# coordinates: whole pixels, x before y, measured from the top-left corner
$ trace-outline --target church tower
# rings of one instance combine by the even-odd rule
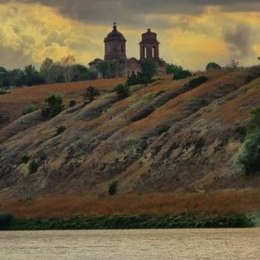
[[[112,32],[110,32],[104,40],[105,46],[105,55],[104,59],[107,60],[116,60],[120,62],[118,63],[125,63],[126,61],[126,40],[122,34],[117,30],[117,26],[115,22],[113,28]]]
[[[140,43],[139,42],[140,48],[140,60],[148,58],[148,59],[152,59],[159,60],[159,42],[157,39],[157,34],[153,32],[151,32],[151,29],[148,29],[147,32],[142,34],[142,39]]]

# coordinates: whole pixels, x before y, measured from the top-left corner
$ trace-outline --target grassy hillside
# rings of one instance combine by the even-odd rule
[[[18,205],[24,206],[24,198],[46,197],[46,202],[56,198],[63,198],[59,205],[64,205],[64,215],[69,214],[68,207],[74,209],[73,205],[100,205],[92,213],[100,213],[101,208],[109,214],[124,211],[131,213],[142,212],[142,208],[151,203],[151,211],[159,211],[166,200],[165,213],[173,212],[176,208],[172,206],[178,199],[175,194],[198,193],[203,195],[197,202],[197,207],[209,193],[218,194],[225,190],[232,190],[235,198],[242,198],[241,194],[246,194],[247,200],[239,206],[245,211],[256,208],[257,200],[254,195],[260,183],[259,177],[246,177],[233,165],[233,159],[245,137],[243,128],[249,119],[251,109],[260,105],[260,67],[255,67],[231,72],[201,73],[208,78],[207,82],[193,86],[192,78],[175,81],[169,78],[159,79],[149,85],[140,85],[132,87],[132,95],[125,99],[120,99],[113,89],[116,84],[123,82],[123,79],[101,80],[68,84],[59,84],[18,89],[0,97],[0,113],[4,113],[9,119],[0,129],[0,186],[3,196],[23,198]],[[65,110],[53,119],[44,121],[39,110],[22,117],[22,112],[25,107],[32,104],[40,108],[43,100],[50,93],[59,93],[65,97],[66,105],[73,97],[77,102],[76,106]],[[84,105],[82,95],[87,86],[95,86],[102,92],[92,103]],[[119,184],[117,197],[112,204],[107,203],[107,189],[111,180],[117,180]],[[33,160],[40,166],[35,173],[30,173],[28,167]],[[56,136],[56,127],[63,125],[67,130]],[[38,211],[41,204],[30,204],[30,212]],[[15,202],[10,201],[1,206],[12,210]],[[155,197],[149,202],[149,194],[163,194]],[[30,160],[26,163],[21,162],[25,154]],[[182,206],[189,201],[181,196]],[[208,210],[214,199],[206,203]],[[19,213],[19,206],[15,206]],[[183,206],[181,211],[186,211]],[[221,211],[222,207],[216,207]],[[190,211],[189,205],[186,210]]]

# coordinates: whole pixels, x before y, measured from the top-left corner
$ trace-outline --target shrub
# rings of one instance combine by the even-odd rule
[[[50,96],[46,98],[42,107],[42,113],[43,117],[48,118],[54,117],[60,113],[64,108],[63,99],[60,95],[50,95]]]
[[[120,97],[121,98],[125,98],[129,96],[130,94],[130,89],[128,85],[124,84],[118,84],[115,88],[115,90]]]
[[[84,94],[84,98],[88,103],[89,101],[89,103],[93,101],[96,96],[100,95],[100,94],[99,90],[94,87],[91,86],[87,88]]]
[[[209,62],[211,63],[208,63],[206,67],[206,71],[214,71],[221,70],[221,66],[218,64],[214,62]]]
[[[66,130],[66,127],[62,125],[57,127],[56,128],[56,136],[62,133]]]
[[[260,130],[258,131],[253,133],[249,135],[248,136],[240,149],[240,150],[235,162],[240,169],[248,175],[253,174],[259,171],[260,171]]]
[[[0,124],[3,124],[9,121],[9,117],[8,116],[4,114],[0,114]]]
[[[22,163],[27,164],[29,162],[30,158],[27,154],[24,154],[21,159]]]
[[[188,70],[184,70],[183,69],[179,70],[175,75],[174,73],[174,79],[178,80],[180,79],[184,79],[188,77],[191,77],[192,75],[192,73]]]
[[[196,88],[197,87],[203,84],[204,83],[206,83],[209,79],[205,76],[201,76],[197,77],[191,80],[191,82],[190,80],[188,84],[190,89]]]
[[[5,95],[10,93],[10,92],[4,89],[0,89],[0,95]]]
[[[108,194],[111,196],[117,195],[116,194],[118,190],[119,185],[119,181],[115,180],[115,181],[110,182],[108,188]]]
[[[251,118],[249,122],[246,127],[246,130],[248,134],[258,131],[260,131],[260,107],[256,108],[251,111]]]
[[[31,113],[37,110],[37,108],[35,106],[31,105],[27,106],[23,109],[23,115],[26,115]]]
[[[7,230],[12,223],[14,218],[12,215],[8,214],[6,214],[2,213],[1,215],[0,213],[0,230]]]
[[[33,159],[32,163],[31,161],[28,167],[29,171],[30,174],[37,172],[38,169],[40,165],[35,161]]]
[[[69,101],[69,107],[74,107],[76,105],[76,101],[73,99]]]

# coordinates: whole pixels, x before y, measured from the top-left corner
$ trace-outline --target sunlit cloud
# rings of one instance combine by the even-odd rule
[[[210,6],[205,3],[210,1],[184,1],[162,1],[160,6],[157,1],[150,1],[150,5],[145,9],[145,5],[148,1],[121,1],[110,0],[106,1],[73,1],[61,0],[58,5],[56,1],[0,1],[0,20],[1,24],[0,31],[0,65],[11,67],[21,67],[29,63],[39,66],[45,57],[50,57],[56,61],[67,55],[74,55],[77,61],[86,65],[96,57],[103,58],[103,39],[110,30],[115,19],[118,23],[118,27],[127,39],[127,57],[139,57],[139,48],[138,44],[142,33],[149,27],[158,33],[158,37],[161,44],[160,49],[161,57],[167,61],[180,64],[191,69],[203,69],[209,61],[214,61],[226,66],[232,57],[237,57],[242,65],[251,65],[257,62],[256,57],[260,55],[260,15],[257,1],[249,1],[246,9],[243,1],[237,1],[237,4],[228,4],[224,1],[211,1]],[[139,9],[133,12],[138,5]],[[169,4],[168,9],[165,3]],[[184,2],[186,2],[186,11]]]

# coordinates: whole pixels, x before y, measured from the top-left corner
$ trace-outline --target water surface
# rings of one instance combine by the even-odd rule
[[[0,232],[0,260],[35,260],[76,259],[97,259],[104,260],[108,259],[119,260],[125,260],[129,259],[140,260],[146,259],[153,260],[168,259],[185,260],[194,259],[203,260],[214,259],[219,260],[224,259],[233,260],[255,260],[260,259],[260,228],[254,228],[250,229],[187,229],[157,230],[114,230],[82,231],[50,231],[18,232],[14,231],[10,232]]]

